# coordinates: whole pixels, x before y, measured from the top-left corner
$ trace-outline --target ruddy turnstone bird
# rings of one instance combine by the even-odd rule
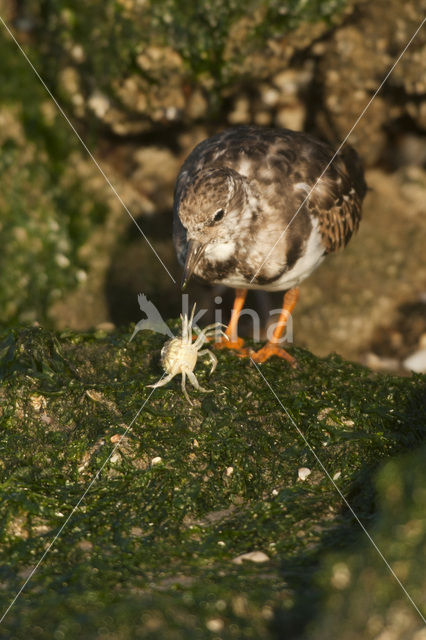
[[[295,306],[299,295],[298,285],[317,268],[327,254],[345,246],[358,227],[361,216],[361,206],[366,190],[360,158],[351,147],[346,146],[333,158],[334,152],[328,145],[307,134],[283,129],[272,129],[253,126],[243,126],[229,129],[203,141],[194,148],[183,165],[177,179],[174,200],[174,241],[179,261],[184,265],[183,287],[193,274],[210,283],[220,283],[237,289],[231,320],[226,332],[229,339],[220,342],[215,346],[235,348],[241,355],[249,355],[237,333],[238,318],[243,306],[248,289],[285,290],[281,314],[271,340],[251,357],[257,362],[263,362],[273,355],[283,357],[293,364],[294,360],[279,344],[288,318]]]

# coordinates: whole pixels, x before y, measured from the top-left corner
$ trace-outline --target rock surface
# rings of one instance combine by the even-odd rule
[[[425,528],[419,514],[424,507],[424,465],[418,448],[425,434],[424,376],[401,378],[376,374],[333,355],[322,360],[301,349],[292,349],[300,368],[291,371],[282,361],[271,360],[261,370],[280,399],[282,407],[250,363],[220,351],[218,368],[209,379],[207,363],[198,362],[197,374],[202,385],[215,390],[209,395],[190,390],[195,406],[186,403],[177,380],[151,393],[145,386],[160,378],[159,353],[164,337],[141,331],[130,344],[131,330],[56,334],[35,326],[2,334],[0,343],[1,505],[1,605],[5,610],[55,536],[59,536],[2,623],[2,637],[41,640],[52,638],[193,638],[267,638],[293,637],[312,628],[316,639],[324,625],[342,639],[373,637],[371,629],[400,628],[388,609],[403,610],[405,629],[420,629],[419,623],[382,563],[365,540],[342,499],[344,495],[369,531],[378,531],[377,541],[415,600],[422,601],[420,576],[424,575]],[[361,607],[350,608],[356,626],[346,614],[347,593],[358,599]],[[379,494],[374,489],[373,473],[386,462],[379,476]],[[301,467],[312,471],[302,482],[297,479]],[[402,464],[393,456],[411,450]],[[368,617],[356,617],[368,606]],[[376,595],[363,604],[371,589]]]

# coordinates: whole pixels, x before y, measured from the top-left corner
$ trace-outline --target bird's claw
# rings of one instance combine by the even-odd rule
[[[286,360],[290,363],[291,366],[295,368],[297,365],[297,361],[287,351],[280,347],[276,344],[269,342],[260,349],[252,354],[251,358],[254,362],[258,364],[266,362],[269,358],[273,356],[277,356]]]
[[[213,346],[217,349],[230,349],[236,352],[239,357],[249,357],[251,352],[248,348],[244,347],[244,340],[237,336],[235,340],[222,338],[222,339],[214,343]]]

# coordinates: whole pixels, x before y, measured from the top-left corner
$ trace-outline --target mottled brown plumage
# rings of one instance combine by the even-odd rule
[[[327,145],[306,134],[287,130],[266,129],[254,126],[233,128],[201,142],[187,158],[178,177],[175,193],[174,239],[178,256],[183,264],[187,255],[189,240],[199,241],[206,247],[193,272],[207,281],[251,288],[285,289],[292,285],[292,270],[308,250],[312,251],[313,227],[317,227],[321,238],[323,255],[345,246],[358,226],[361,215],[361,205],[366,189],[360,162],[356,153],[349,147],[337,155],[304,204],[304,200],[333,156],[333,150]],[[302,281],[311,266],[294,274],[297,281]],[[215,223],[214,214],[223,209],[223,218]],[[316,250],[313,263],[321,261]]]
[[[200,143],[187,158],[177,178],[174,203],[174,240],[178,258],[185,267],[185,282],[194,274],[211,283],[220,283],[239,289],[238,300],[243,300],[247,289],[294,290],[322,261],[325,255],[345,246],[358,227],[361,216],[361,206],[366,190],[361,163],[355,151],[348,146],[335,155],[328,145],[304,133],[281,129],[269,129],[253,126],[231,128]],[[297,295],[292,293],[285,303],[280,332],[285,325],[286,317],[297,302]],[[267,358],[273,353],[289,359],[276,345],[279,338],[278,334],[270,344]]]

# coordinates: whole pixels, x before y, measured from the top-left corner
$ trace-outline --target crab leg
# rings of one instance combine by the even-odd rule
[[[185,385],[186,379],[186,372],[184,371],[183,370],[181,374],[182,376],[181,385],[182,391],[186,399],[189,403],[189,404],[193,405],[192,401],[190,399],[186,389],[186,383]]]
[[[146,385],[151,388],[156,388],[161,387],[167,384],[176,374],[169,373],[167,376],[156,383],[151,385]]]
[[[204,392],[211,392],[214,391],[210,389],[206,389],[200,386],[197,379],[195,375],[192,371],[187,371],[188,378],[192,385],[198,390]]]
[[[206,342],[210,336],[214,336],[218,333],[224,336],[226,340],[230,340],[227,336],[224,331],[220,330],[217,333],[217,328],[221,326],[227,326],[221,323],[214,323],[206,327],[199,333],[197,338],[193,344],[194,347],[197,348]]]
[[[218,361],[216,356],[208,349],[204,349],[204,350],[198,352],[198,356],[200,356],[205,355],[209,357],[212,364],[212,367],[210,373],[211,374],[213,373],[217,365]]]

